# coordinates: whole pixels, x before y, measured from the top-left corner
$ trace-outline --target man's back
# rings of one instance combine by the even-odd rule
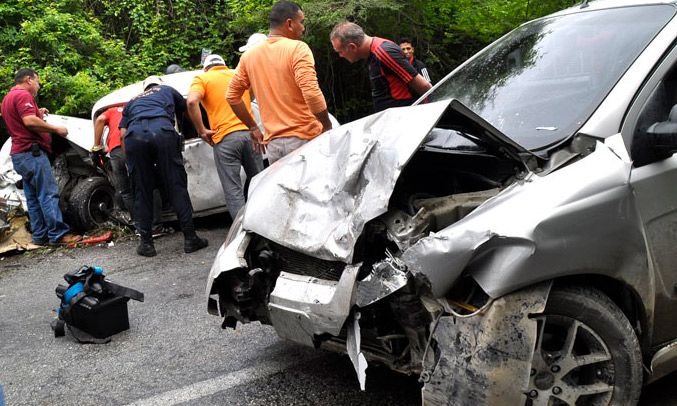
[[[415,99],[409,89],[408,85],[418,73],[415,69],[406,59],[399,46],[388,40],[374,36],[371,46],[371,53],[368,59],[370,78],[372,89],[372,97],[375,109],[378,112],[390,107],[405,106],[411,105]]]
[[[115,148],[121,145],[120,136],[119,126],[122,116],[123,106],[115,106],[117,107],[112,107],[107,110],[101,114],[106,117],[109,129],[108,136],[106,142],[108,151],[111,151]]]
[[[199,92],[202,97],[201,102],[208,116],[211,129],[217,131],[211,140],[215,143],[220,142],[226,135],[234,131],[245,130],[249,128],[239,120],[226,101],[225,96],[228,86],[235,72],[224,66],[214,66],[207,72],[195,77],[191,85],[190,90]],[[245,92],[243,99],[251,115],[251,105],[249,93]]]
[[[282,136],[293,136],[303,139],[310,139],[322,133],[322,126],[313,113],[326,110],[326,103],[317,83],[312,52],[304,42],[281,37],[272,37],[244,53],[231,84],[239,89],[238,93],[243,92],[250,84],[257,98],[265,133],[265,141]],[[228,101],[236,103],[238,99]]]

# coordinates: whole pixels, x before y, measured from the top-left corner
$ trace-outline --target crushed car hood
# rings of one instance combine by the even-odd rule
[[[339,127],[318,137],[293,153],[280,160],[253,179],[243,222],[244,228],[284,246],[324,260],[351,262],[355,244],[366,222],[386,212],[389,200],[402,169],[424,141],[433,127],[442,119],[446,128],[452,128],[490,145],[497,145],[517,162],[524,166],[518,154],[524,150],[454,99],[427,104],[386,110]]]

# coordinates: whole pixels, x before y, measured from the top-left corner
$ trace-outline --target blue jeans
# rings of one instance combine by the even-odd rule
[[[215,165],[225,196],[227,207],[233,219],[244,205],[245,201],[244,191],[241,178],[240,169],[243,166],[248,179],[250,179],[263,170],[263,163],[261,155],[253,150],[253,144],[248,131],[235,131],[225,136],[213,149]]]
[[[50,163],[44,152],[40,152],[40,156],[35,157],[28,151],[12,155],[13,168],[23,178],[23,188],[27,203],[29,219],[31,223],[33,240],[37,243],[58,242],[63,236],[69,232],[69,226],[64,222],[59,205],[59,190],[54,178]]]

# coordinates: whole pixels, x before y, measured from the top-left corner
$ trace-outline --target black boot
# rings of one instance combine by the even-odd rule
[[[141,256],[151,257],[156,256],[156,251],[152,240],[148,241],[146,241],[142,239],[139,244],[137,248],[137,254]]]
[[[204,238],[201,238],[196,235],[190,238],[186,238],[184,241],[184,253],[191,253],[199,250],[208,246],[208,240]]]

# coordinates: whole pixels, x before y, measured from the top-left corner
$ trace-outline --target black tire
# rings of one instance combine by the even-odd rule
[[[68,206],[70,225],[77,230],[83,232],[93,229],[107,222],[109,218],[108,212],[114,208],[114,190],[107,179],[103,177],[89,177],[81,180],[76,184],[71,193]]]
[[[546,405],[550,406],[569,405],[637,405],[643,381],[642,362],[639,342],[630,323],[623,313],[605,294],[594,288],[572,286],[554,289],[551,293],[544,313],[538,317],[538,337],[533,359],[527,405],[531,406]]]

